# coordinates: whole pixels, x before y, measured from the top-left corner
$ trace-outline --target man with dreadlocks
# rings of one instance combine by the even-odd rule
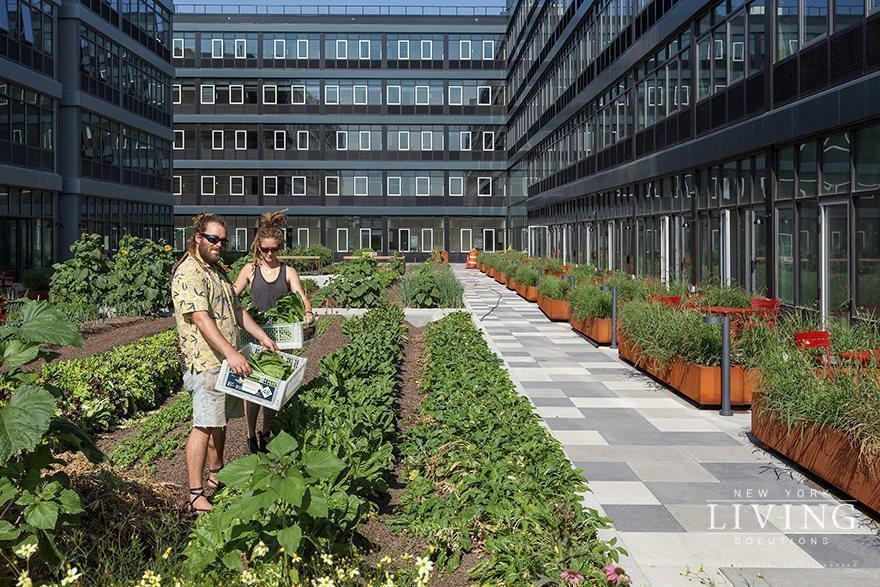
[[[225,223],[219,216],[205,212],[194,218],[193,233],[187,244],[187,251],[172,270],[172,298],[181,349],[185,361],[184,386],[193,393],[193,427],[188,438],[185,451],[189,486],[189,508],[196,514],[209,511],[212,507],[204,492],[203,476],[206,457],[209,462],[208,485],[216,492],[221,486],[215,475],[222,467],[227,419],[240,416],[240,400],[214,389],[221,364],[225,358],[234,374],[246,376],[251,370],[245,358],[238,350],[238,327],[243,328],[263,346],[277,351],[278,347],[240,305],[232,284],[219,264],[222,249],[228,246]]]
[[[243,266],[234,284],[235,293],[239,294],[247,287],[251,287],[251,298],[254,306],[262,312],[266,312],[276,305],[278,298],[290,292],[297,292],[302,298],[306,312],[304,318],[307,323],[314,320],[311,304],[304,290],[296,269],[281,262],[277,256],[283,246],[284,238],[283,229],[287,223],[285,214],[286,210],[276,212],[263,214],[260,219],[260,225],[251,247],[254,261]],[[244,400],[244,409],[247,421],[249,450],[253,453],[266,451],[266,445],[270,436],[270,421],[276,411],[263,407],[262,431],[255,433],[260,406]]]

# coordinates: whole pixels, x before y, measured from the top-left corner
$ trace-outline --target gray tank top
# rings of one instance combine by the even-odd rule
[[[251,288],[251,298],[253,303],[261,312],[265,312],[274,307],[278,298],[288,293],[288,285],[286,279],[286,265],[282,263],[280,269],[278,276],[273,282],[267,282],[262,275],[259,265],[255,265],[255,272]]]

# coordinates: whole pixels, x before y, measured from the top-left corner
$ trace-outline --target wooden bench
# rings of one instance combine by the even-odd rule
[[[278,259],[281,260],[320,260],[320,256],[312,256],[292,255],[294,256],[288,255],[283,256],[279,256]]]
[[[393,256],[374,256],[368,257],[378,261],[388,261],[394,258]],[[358,255],[356,256],[344,256],[343,259],[346,260],[355,260],[365,258],[362,256]]]

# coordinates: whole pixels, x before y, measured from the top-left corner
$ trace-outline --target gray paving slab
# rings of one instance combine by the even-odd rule
[[[873,568],[880,569],[880,538],[875,534],[866,535],[862,534],[787,534],[786,536],[825,567],[840,568]]]
[[[532,397],[532,403],[537,407],[574,407],[570,399],[567,397],[558,398],[554,397]]]
[[[589,481],[636,481],[640,480],[627,463],[623,462],[596,462],[575,460],[573,463],[575,467],[582,469],[584,477]]]
[[[620,505],[610,504],[602,506],[606,514],[614,520],[615,528],[620,531],[633,532],[685,532],[685,530],[663,505]]]
[[[834,568],[812,569],[782,568],[725,568],[719,569],[733,585],[750,585],[754,584],[775,586],[782,585],[821,587],[839,587],[843,585],[850,587],[876,587],[880,581],[880,570],[859,568]],[[755,580],[759,575],[761,580]]]

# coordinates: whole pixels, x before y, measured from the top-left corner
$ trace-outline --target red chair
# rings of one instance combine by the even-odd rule
[[[752,308],[758,309],[758,316],[762,319],[767,321],[767,326],[771,327],[775,327],[775,321],[779,316],[781,304],[780,300],[774,299],[752,298],[751,303]]]
[[[651,301],[657,302],[664,306],[671,307],[675,307],[681,305],[682,296],[665,296],[658,294],[650,294],[649,299]]]
[[[828,331],[805,331],[794,333],[795,346],[802,349],[824,349],[824,354],[816,356],[822,363],[829,363],[831,358],[830,353],[830,336]]]

